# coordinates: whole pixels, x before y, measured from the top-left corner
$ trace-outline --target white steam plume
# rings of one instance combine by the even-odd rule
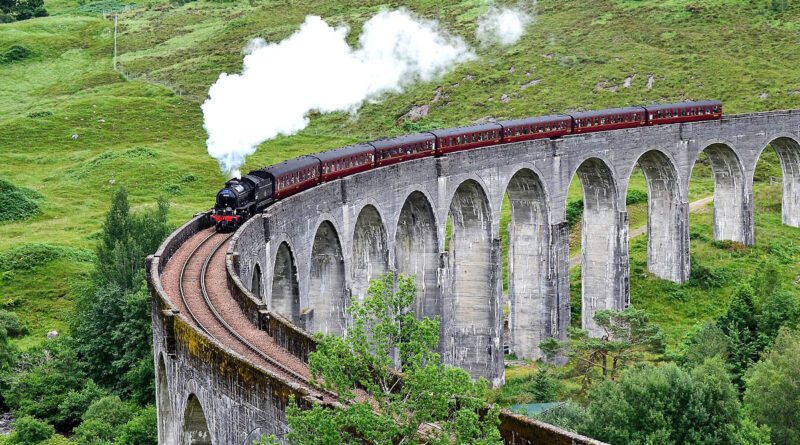
[[[209,91],[209,97],[202,106],[209,154],[218,161],[223,172],[236,177],[247,156],[254,153],[257,145],[278,135],[291,135],[308,126],[308,112],[356,111],[360,105],[385,93],[401,91],[404,86],[419,80],[429,80],[445,73],[456,64],[475,57],[469,47],[460,39],[440,30],[436,22],[418,19],[404,10],[379,12],[364,24],[358,48],[350,48],[345,39],[348,31],[346,27],[333,28],[317,16],[308,16],[297,32],[281,42],[269,44],[260,39],[249,43],[241,74],[222,74]]]
[[[500,8],[491,5],[488,12],[479,18],[476,32],[476,36],[482,45],[499,44],[505,46],[514,44],[519,41],[525,30],[525,26],[533,19],[530,15],[520,9]]]

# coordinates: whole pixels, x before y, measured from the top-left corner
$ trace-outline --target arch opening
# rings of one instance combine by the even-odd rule
[[[395,256],[398,273],[408,276],[414,275],[417,289],[417,297],[414,304],[415,314],[419,317],[441,317],[441,303],[437,275],[439,264],[438,244],[435,219],[432,208],[425,195],[419,192],[413,192],[406,200],[400,212],[395,239]]]
[[[169,394],[169,389],[166,368],[163,354],[159,354],[159,358],[157,380],[157,390],[156,395],[157,401],[158,429],[159,443],[165,445],[175,445],[175,440],[174,429],[175,421],[172,410],[171,401]]]
[[[782,185],[781,212],[783,224],[793,227],[800,227],[800,144],[796,141],[787,137],[781,137],[774,140],[769,144],[772,148],[779,161],[781,169],[780,181]],[[771,183],[775,182],[777,179],[771,176],[765,179]],[[766,157],[764,153],[765,149],[760,156],[760,160]]]
[[[182,444],[187,445],[212,445],[211,435],[209,431],[207,420],[202,407],[196,396],[192,393],[189,397],[185,410],[184,417],[182,439]]]
[[[375,206],[367,205],[361,211],[356,221],[353,238],[352,257],[352,296],[360,302],[366,296],[370,281],[385,273],[388,269],[388,249],[386,231],[382,220]]]
[[[509,329],[511,339],[510,350],[521,358],[539,359],[542,355],[539,346],[540,342],[550,337],[558,337],[558,309],[550,276],[550,230],[547,200],[544,188],[538,176],[532,171],[526,169],[518,172],[511,179],[506,190],[511,216],[507,228],[508,250],[508,268]]]
[[[334,227],[329,221],[325,221],[319,227],[316,233],[312,249],[308,296],[309,309],[303,310],[306,316],[306,329],[312,332],[320,332],[332,334],[342,334],[346,327],[346,318],[345,311],[347,301],[345,297],[346,285],[344,264],[342,250],[338,235]]]
[[[491,214],[487,197],[479,184],[468,179],[458,187],[450,205],[450,216],[452,227],[448,248],[448,265],[453,295],[445,301],[452,320],[444,326],[444,356],[446,361],[467,371],[474,377],[496,375],[496,366],[503,366],[499,346],[492,340],[498,337],[496,322],[500,304],[497,286],[500,282],[495,265],[499,259],[498,244],[492,237]]]
[[[714,186],[713,203],[713,231],[715,240],[728,240],[748,244],[752,243],[751,226],[745,218],[747,214],[745,207],[746,203],[744,178],[743,169],[737,155],[728,145],[718,143],[707,146],[703,151],[711,168],[711,174]],[[699,154],[695,164],[702,159]]]
[[[684,247],[688,245],[688,234],[687,219],[682,201],[677,171],[670,159],[662,152],[653,150],[644,153],[637,162],[644,175],[648,193],[647,216],[647,266],[649,271],[657,277],[682,284],[688,277],[689,271],[688,253]]]
[[[250,288],[253,295],[260,300],[263,300],[261,289],[262,276],[261,269],[259,264],[255,264],[253,272],[251,286]]]
[[[271,304],[270,308],[290,320],[295,324],[300,325],[299,291],[296,266],[293,255],[287,243],[283,242],[279,247],[276,255],[274,269],[271,297]]]
[[[621,260],[626,242],[627,233],[625,232],[626,222],[618,210],[617,188],[611,170],[601,159],[591,158],[584,161],[576,171],[583,193],[583,202],[584,206],[581,231],[581,325],[592,337],[604,334],[593,319],[595,312],[604,309],[613,309],[622,310],[627,304],[627,263]]]

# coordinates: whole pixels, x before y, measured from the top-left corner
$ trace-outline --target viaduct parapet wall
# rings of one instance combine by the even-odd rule
[[[598,333],[591,316],[599,309],[625,307],[629,304],[628,219],[625,204],[629,178],[637,163],[644,171],[648,187],[648,269],[657,276],[679,283],[689,278],[688,183],[699,153],[707,153],[714,176],[714,238],[754,244],[752,176],[762,151],[771,144],[779,155],[783,171],[783,223],[800,228],[800,110],[728,116],[719,121],[646,127],[495,146],[397,164],[326,183],[272,205],[265,213],[250,219],[230,240],[227,257],[228,287],[246,316],[295,356],[305,359],[314,346],[309,332],[341,333],[348,325],[345,308],[350,300],[363,298],[370,279],[388,271],[415,276],[418,288],[417,314],[442,318],[442,354],[445,361],[499,385],[503,383],[503,276],[500,217],[504,195],[510,200],[512,220],[508,228],[508,284],[510,307],[511,350],[521,358],[540,358],[539,343],[549,337],[565,339],[570,314],[568,229],[565,216],[567,190],[574,173],[579,177],[584,191],[582,267],[582,323],[590,333]],[[191,443],[238,444],[263,434],[285,433],[285,404],[293,394],[304,403],[315,403],[304,389],[284,382],[197,330],[173,303],[160,281],[163,268],[181,244],[208,224],[202,214],[176,231],[149,260],[148,276],[152,297],[160,443],[180,443],[188,435],[206,434],[199,424],[208,425],[208,440]],[[502,430],[506,443],[599,443],[504,412]]]

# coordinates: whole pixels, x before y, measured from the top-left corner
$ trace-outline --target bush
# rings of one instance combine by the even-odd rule
[[[86,411],[83,417],[83,422],[75,430],[75,443],[79,445],[83,445],[103,443],[112,443],[120,433],[121,427],[129,422],[133,417],[134,410],[130,405],[125,403],[117,396],[107,396],[92,403]]]
[[[11,444],[28,445],[39,445],[51,438],[54,434],[54,430],[52,426],[42,421],[29,416],[18,418],[14,423],[14,432],[11,439]]]
[[[38,203],[42,198],[40,194],[32,190],[16,186],[9,182],[0,179],[0,223],[18,221],[38,215],[40,211]],[[0,63],[4,63],[8,55],[4,54],[0,56]]]
[[[583,426],[588,422],[588,415],[585,409],[575,402],[567,401],[566,403],[551,409],[544,411],[533,416],[536,419],[559,427],[574,432],[579,432],[583,430]]]
[[[626,200],[626,204],[630,205],[639,203],[643,202],[647,202],[648,198],[648,193],[637,189],[629,189],[627,193]]]
[[[63,400],[58,407],[59,412],[58,417],[59,424],[64,425],[65,428],[71,429],[79,425],[88,408],[94,401],[106,396],[106,392],[91,380],[88,380],[82,389],[79,392],[74,390],[67,393]]]
[[[693,259],[692,258],[691,265],[690,277],[688,281],[689,285],[705,289],[716,288],[724,284],[725,280],[724,274],[717,270],[704,265]]]
[[[584,205],[583,199],[579,199],[568,201],[566,208],[566,216],[569,227],[573,227],[581,218],[583,213]]]
[[[23,46],[19,45],[13,45],[10,47],[0,55],[0,63],[9,64],[14,62],[23,60],[29,57],[33,53],[29,49]]]
[[[151,405],[139,411],[136,416],[123,426],[122,431],[116,442],[119,445],[157,445],[158,441],[157,422],[157,416],[155,407]]]
[[[5,328],[6,331],[9,337],[19,337],[28,333],[28,329],[20,322],[17,314],[13,312],[1,309],[0,310],[0,327]]]

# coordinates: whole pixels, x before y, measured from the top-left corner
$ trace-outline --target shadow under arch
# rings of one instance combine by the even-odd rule
[[[677,169],[669,157],[659,150],[651,150],[642,154],[637,161],[644,174],[648,192],[647,233],[647,269],[657,277],[678,283],[685,282],[689,274],[688,241],[688,206],[683,203]]]
[[[447,263],[452,296],[445,299],[445,314],[449,314],[450,322],[445,321],[443,332],[444,355],[445,362],[463,368],[474,377],[495,375],[498,363],[502,370],[502,358],[498,345],[493,342],[498,330],[500,305],[497,286],[499,281],[497,264],[500,260],[499,244],[492,239],[492,226],[490,206],[485,192],[478,182],[469,178],[460,184],[451,201],[449,210],[452,226]]]
[[[295,324],[300,326],[300,316],[299,289],[297,277],[297,271],[293,255],[289,246],[286,242],[282,242],[279,247],[275,258],[273,278],[272,283],[270,309],[275,311],[290,320]]]
[[[417,297],[414,304],[416,317],[442,317],[440,293],[437,276],[439,264],[438,240],[435,217],[431,204],[425,195],[418,191],[413,191],[406,199],[401,209],[395,236],[395,260],[398,273],[407,276],[414,276],[417,289]]]
[[[511,351],[520,358],[539,359],[542,355],[538,345],[544,340],[550,337],[558,337],[558,309],[550,270],[551,266],[550,245],[550,221],[547,195],[540,177],[530,169],[524,168],[514,174],[508,184],[506,190],[510,205],[511,217],[508,229],[508,273],[509,319],[511,339]]]
[[[256,263],[253,271],[251,285],[250,289],[252,294],[259,300],[263,301],[263,297],[261,289],[262,278],[262,274],[260,264]]]
[[[386,231],[382,218],[375,207],[371,205],[366,205],[360,211],[355,224],[353,235],[351,271],[352,277],[351,283],[352,291],[352,297],[360,301],[366,296],[370,280],[377,278],[388,270],[388,247]]]
[[[331,222],[323,221],[318,228],[313,243],[311,259],[308,294],[308,300],[309,308],[303,310],[301,315],[306,317],[306,330],[313,332],[321,332],[331,334],[342,334],[346,327],[346,319],[345,312],[347,301],[345,293],[346,282],[343,255],[340,240],[335,228]]]
[[[183,423],[183,431],[181,437],[181,445],[212,445],[212,440],[205,414],[201,405],[197,397],[191,393],[187,402],[184,414]]]
[[[165,362],[162,352],[159,356],[157,372],[157,390],[156,394],[158,421],[158,443],[164,445],[175,445],[175,436],[174,431],[176,420],[173,415]]]
[[[796,140],[789,137],[784,136],[773,139],[759,154],[759,160],[768,146],[772,146],[779,160],[781,166],[782,180],[782,201],[781,205],[782,223],[792,227],[800,227],[800,143]]]
[[[604,333],[597,325],[593,317],[598,310],[609,309],[623,310],[627,304],[627,263],[621,257],[627,258],[626,221],[618,209],[618,196],[616,182],[611,168],[600,158],[588,158],[581,163],[576,172],[583,191],[582,246],[581,281],[581,308],[582,328],[588,332],[590,336],[599,336]]]
[[[714,143],[707,146],[699,153],[692,167],[693,171],[701,153],[705,153],[709,160],[711,167],[714,186],[713,210],[714,230],[714,240],[728,240],[752,245],[752,225],[746,217],[748,213],[746,209],[747,202],[745,187],[744,169],[738,155],[729,145],[722,143]]]

